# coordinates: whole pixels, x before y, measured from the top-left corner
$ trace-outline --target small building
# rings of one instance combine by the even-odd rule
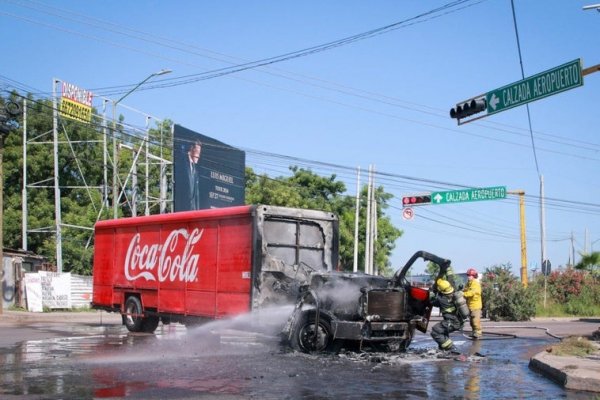
[[[36,254],[30,251],[3,248],[3,252],[2,269],[0,273],[2,289],[2,308],[5,309],[14,306],[24,307],[25,303],[23,290],[24,286],[23,284],[24,274],[28,272],[51,271],[55,269],[53,265],[49,263],[47,258]]]

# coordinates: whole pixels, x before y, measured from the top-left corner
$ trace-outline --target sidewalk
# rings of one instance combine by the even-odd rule
[[[58,311],[37,313],[25,311],[20,311],[4,310],[0,316],[0,324],[19,324],[41,322],[77,322],[81,323],[116,324],[121,324],[121,316],[117,313],[109,313],[105,311],[98,310],[82,311]]]
[[[539,373],[552,380],[567,389],[595,392],[600,392],[600,343],[594,340],[593,343],[597,349],[595,353],[583,357],[575,356],[560,356],[544,351],[533,356],[530,360],[529,367]],[[600,336],[600,327],[593,335],[595,339]]]
[[[579,390],[595,392],[600,392],[600,346],[598,346],[599,350],[594,354],[585,357],[565,356],[557,356],[545,351],[538,354],[531,358],[529,365],[530,368],[538,372],[567,389]]]

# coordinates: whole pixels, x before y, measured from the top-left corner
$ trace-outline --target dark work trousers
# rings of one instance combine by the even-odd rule
[[[443,320],[433,326],[431,333],[432,338],[436,341],[440,349],[449,349],[453,343],[449,336],[453,332],[461,329],[463,324],[463,323],[456,315],[448,313],[444,313],[443,316]]]

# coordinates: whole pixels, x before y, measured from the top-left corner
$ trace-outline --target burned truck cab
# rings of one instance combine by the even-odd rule
[[[292,348],[303,352],[326,351],[335,351],[342,346],[353,347],[361,347],[368,346],[376,350],[391,351],[404,351],[410,344],[416,330],[426,332],[432,307],[429,298],[429,289],[413,286],[406,280],[406,273],[418,258],[438,264],[444,272],[451,262],[421,250],[412,256],[403,268],[390,278],[359,273],[327,272],[316,272],[311,275],[309,282],[301,287],[297,304],[283,331],[283,336]]]

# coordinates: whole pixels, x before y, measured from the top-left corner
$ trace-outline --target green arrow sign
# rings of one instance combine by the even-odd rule
[[[498,186],[497,187],[477,188],[473,188],[461,190],[441,192],[431,192],[431,204],[445,204],[462,202],[466,202],[502,199],[506,198],[506,186]]]
[[[583,85],[583,80],[581,68],[581,60],[577,59],[572,61],[522,80],[491,91],[486,93],[487,109],[487,115],[496,113],[540,99]]]

